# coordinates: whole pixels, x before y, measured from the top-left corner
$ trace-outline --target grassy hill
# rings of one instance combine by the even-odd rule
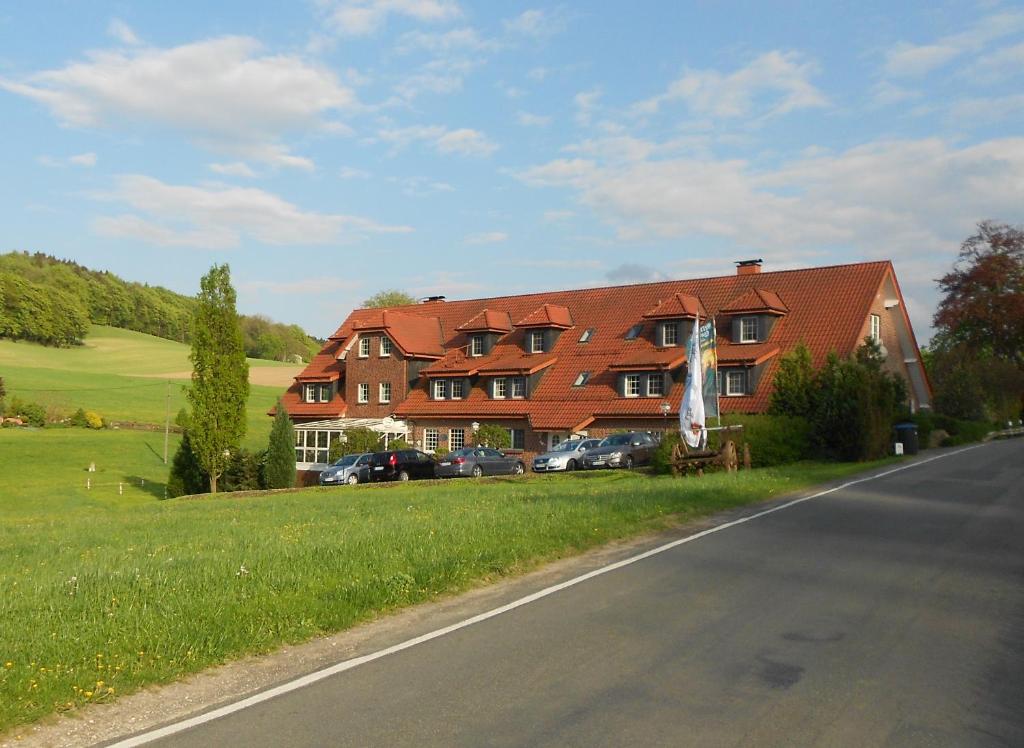
[[[4,378],[9,398],[15,396],[69,414],[80,408],[95,411],[109,420],[163,424],[169,391],[171,418],[186,404],[182,385],[187,383],[190,371],[189,346],[160,338],[117,328],[93,325],[83,346],[59,349],[26,342],[0,341],[0,375]],[[264,448],[269,434],[270,420],[265,414],[297,372],[298,366],[250,358],[250,380],[268,384],[252,384],[247,411],[248,425],[245,447]]]

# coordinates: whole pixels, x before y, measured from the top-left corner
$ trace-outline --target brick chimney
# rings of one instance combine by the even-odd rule
[[[763,261],[760,257],[756,259],[752,259],[740,261],[736,261],[737,269],[737,275],[744,275],[757,274],[761,272],[761,266]]]

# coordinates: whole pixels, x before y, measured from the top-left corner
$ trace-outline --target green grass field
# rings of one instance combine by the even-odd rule
[[[55,430],[33,444],[28,433],[0,433],[0,464],[6,484],[31,486],[22,499],[0,498],[0,731],[61,711],[181,677],[217,663],[345,628],[388,610],[468,588],[490,578],[522,572],[548,560],[664,525],[673,517],[688,518],[755,501],[864,469],[865,465],[794,465],[787,468],[682,480],[625,472],[315,489],[264,496],[158,501],[139,488],[123,495],[48,483],[17,457],[34,444],[69,451],[72,483],[82,483],[81,464],[95,446],[126,454],[113,474],[159,475],[149,434],[80,432],[104,441],[75,446]]]
[[[186,379],[163,379],[153,375],[180,373],[190,371],[189,346],[148,335],[109,327],[93,326],[84,346],[58,350],[31,343],[0,340],[0,374],[4,379],[9,398],[15,396],[70,414],[79,408],[94,411],[110,420],[163,424],[167,409],[167,396],[169,391],[171,419],[185,403],[183,388]],[[252,385],[247,411],[247,434],[244,446],[258,449],[266,446],[271,420],[265,414],[285,388]],[[255,368],[290,367],[276,362],[249,359],[250,366]]]

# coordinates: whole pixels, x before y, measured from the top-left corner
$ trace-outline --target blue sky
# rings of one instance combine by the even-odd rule
[[[938,298],[934,280],[951,267],[959,245],[980,219],[1024,222],[1024,6],[1001,2],[598,2],[553,4],[443,0],[314,0],[310,2],[39,2],[0,8],[1,249],[41,251],[189,294],[212,262],[230,262],[242,312],[265,314],[326,337],[360,300],[385,287],[460,298],[732,273],[734,260],[763,256],[767,270],[892,258],[922,343]]]

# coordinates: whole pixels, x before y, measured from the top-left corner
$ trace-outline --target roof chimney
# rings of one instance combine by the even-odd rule
[[[737,269],[737,275],[746,275],[761,273],[761,265],[763,261],[761,258],[736,261]]]
[[[447,298],[443,295],[434,295],[432,296],[428,296],[420,299],[420,303],[427,303],[443,301]]]

